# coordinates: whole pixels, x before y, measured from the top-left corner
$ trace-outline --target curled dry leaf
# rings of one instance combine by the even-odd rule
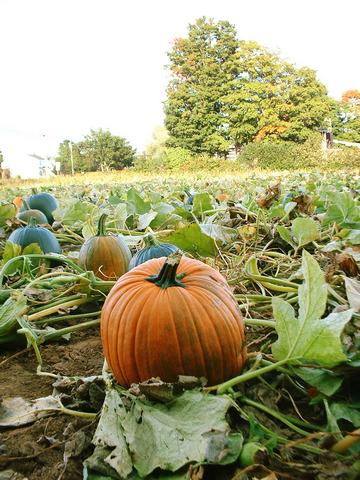
[[[341,254],[337,254],[335,258],[338,268],[344,272],[347,276],[352,277],[356,277],[360,272],[359,268],[354,258],[349,254],[343,253],[339,253]]]
[[[268,187],[263,195],[260,196],[256,198],[256,202],[260,208],[267,208],[271,206],[273,202],[279,199],[281,192],[281,187],[280,182],[276,184]]]

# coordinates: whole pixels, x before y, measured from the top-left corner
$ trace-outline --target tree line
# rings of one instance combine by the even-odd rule
[[[166,145],[170,147],[180,147],[194,154],[204,154],[226,157],[230,147],[239,152],[244,145],[258,141],[266,141],[303,143],[316,131],[331,127],[337,138],[360,143],[360,92],[356,90],[345,91],[341,102],[329,97],[326,87],[317,79],[315,71],[305,67],[299,68],[254,41],[239,40],[234,26],[227,21],[216,21],[202,17],[189,26],[187,38],[176,38],[168,55],[171,78],[168,85],[164,104],[165,124],[168,134]],[[100,129],[96,131],[92,130],[81,142],[75,143],[65,140],[60,144],[58,159],[63,173],[70,173],[73,163],[75,171],[87,171],[121,169],[132,165],[137,154],[127,140]]]

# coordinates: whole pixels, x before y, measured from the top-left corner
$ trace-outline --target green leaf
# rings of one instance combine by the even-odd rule
[[[356,202],[353,198],[350,192],[329,192],[328,195],[329,204],[324,221],[325,224],[329,224],[334,223],[341,225],[347,223],[351,223],[360,220],[360,210]]]
[[[24,314],[27,307],[27,299],[22,295],[21,295],[8,298],[3,305],[0,306],[0,344],[1,342],[1,338],[11,333],[15,332],[19,325],[17,318]]]
[[[29,254],[43,254],[43,252],[40,247],[39,244],[35,243],[33,243],[28,245],[23,249],[22,254],[26,255]]]
[[[53,215],[56,221],[62,222],[63,224],[72,226],[74,228],[78,227],[81,228],[84,222],[86,222],[89,217],[93,217],[96,211],[98,211],[98,207],[91,203],[83,200],[75,200],[70,201],[66,203],[61,207],[56,210]]]
[[[84,225],[82,229],[82,235],[85,240],[86,240],[96,235],[96,229],[91,220],[89,219]]]
[[[18,256],[22,254],[21,253],[22,248],[20,245],[12,243],[11,241],[7,241],[4,248],[2,263],[2,266],[6,264],[9,260]],[[22,268],[23,263],[22,259],[11,264],[6,270],[6,275],[12,275]]]
[[[41,254],[43,253],[40,247],[37,243],[33,243],[26,246],[22,251],[22,247],[9,241],[7,241],[5,245],[3,254],[2,265],[3,265],[10,260],[23,254]],[[6,270],[6,275],[11,275],[17,272],[21,273],[23,270],[24,263],[23,259],[19,259],[19,260],[11,264]],[[42,259],[28,259],[27,261],[32,268],[36,268],[42,263]]]
[[[109,201],[110,205],[115,206],[121,203],[122,201],[123,200],[119,197],[115,195],[110,195],[108,198],[108,203]]]
[[[158,215],[157,212],[152,211],[148,211],[150,212],[140,215],[139,215],[137,227],[138,230],[142,230],[146,229],[157,216]]]
[[[312,218],[306,217],[308,218],[297,217],[292,223],[291,232],[292,236],[295,240],[298,246],[300,247],[318,239],[319,239],[320,235],[319,226]]]
[[[127,217],[127,207],[126,203],[118,203],[114,209],[112,216],[115,220],[115,226],[120,229],[124,229]]]
[[[284,206],[284,210],[287,216],[297,207],[297,203],[296,202],[290,201],[291,202],[287,202]]]
[[[6,204],[0,205],[0,227],[4,226],[5,225],[7,220],[14,218],[17,210],[15,205],[12,203],[8,203]]]
[[[305,381],[312,386],[317,388],[317,390],[327,396],[332,396],[340,387],[343,381],[343,377],[336,374],[330,370],[315,368],[300,367],[294,369],[295,373],[301,378]]]
[[[179,247],[183,251],[198,255],[205,257],[212,257],[216,255],[217,251],[214,240],[210,237],[202,232],[200,226],[196,224],[192,224],[179,229],[161,240],[167,243],[171,243]]]
[[[134,470],[141,479],[159,470],[164,471],[164,476],[159,478],[167,478],[166,471],[175,472],[189,463],[208,463],[225,465],[236,461],[242,446],[242,435],[238,433],[230,433],[230,428],[226,420],[226,414],[231,405],[231,401],[225,397],[208,395],[194,390],[185,392],[180,396],[165,404],[152,402],[132,397],[113,388],[107,392],[98,426],[93,439],[97,451],[84,463],[89,469],[109,474],[112,469],[122,478],[133,478]],[[175,473],[174,478],[186,478],[183,474]],[[173,478],[169,473],[169,478]]]
[[[205,212],[213,209],[213,206],[211,198],[209,194],[207,193],[198,193],[193,196],[193,205],[192,209],[193,213],[197,216],[200,216]]]
[[[289,303],[278,297],[273,297],[273,311],[276,322],[276,330],[278,334],[278,339],[272,346],[273,354],[277,360],[299,357],[307,361],[315,362],[322,366],[330,367],[348,359],[343,352],[340,336],[344,327],[352,317],[353,311],[349,310],[331,314],[325,318],[321,318],[325,310],[327,298],[327,286],[322,272],[317,262],[309,253],[303,250],[302,267],[305,282],[299,287],[299,316],[296,318],[294,309]]]
[[[171,214],[175,209],[173,206],[167,203],[163,202],[161,202],[154,206],[153,205],[153,210],[159,213],[160,214]]]
[[[277,231],[282,239],[289,244],[294,248],[296,248],[296,244],[293,241],[290,230],[287,228],[281,225],[277,225],[276,228]]]
[[[12,243],[11,241],[6,241],[3,253],[2,261],[2,265],[4,265],[10,260],[20,255],[22,249],[20,245]],[[10,275],[16,272],[18,268],[18,266],[22,264],[22,261],[18,261],[20,262],[16,262],[7,269],[6,272],[7,275]]]
[[[332,414],[336,419],[336,420],[340,419],[344,419],[352,423],[355,428],[360,427],[360,410],[359,412],[360,405],[354,405],[347,403],[342,403],[332,403],[330,406],[330,410]]]
[[[158,213],[156,217],[150,224],[151,228],[154,229],[161,229],[170,228],[176,226],[182,219],[179,215],[173,214],[164,214]]]
[[[232,243],[235,239],[237,235],[236,229],[231,228],[220,225],[209,223],[200,224],[201,231],[210,237],[219,242],[223,244]]]
[[[138,215],[144,214],[150,211],[151,207],[150,203],[143,200],[143,199],[139,194],[134,188],[130,188],[127,193],[127,211],[128,215],[135,214],[140,214]]]
[[[360,230],[359,230],[353,229],[355,230],[351,230],[344,238],[345,241],[353,245],[360,245]]]

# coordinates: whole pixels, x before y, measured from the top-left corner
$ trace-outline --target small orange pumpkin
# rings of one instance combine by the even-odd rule
[[[17,210],[21,210],[20,209],[23,203],[23,198],[21,196],[17,196],[13,199],[12,203],[17,207]]]
[[[131,258],[131,253],[125,242],[118,236],[106,234],[105,227],[105,220],[108,215],[104,214],[99,219],[97,236],[89,237],[80,249],[79,257],[79,261],[82,266],[88,270],[92,270],[96,276],[104,280],[115,280],[128,271],[129,262]]]
[[[231,291],[222,275],[211,267],[201,262],[174,253],[166,258],[152,259],[134,268],[120,278],[109,293],[103,307],[101,317],[101,335],[105,358],[118,382],[124,386],[144,381],[152,377],[160,377],[163,381],[172,382],[177,380],[178,375],[193,375],[199,377],[206,377],[209,385],[218,384],[238,374],[246,361],[246,350],[244,342],[244,326],[241,314]]]

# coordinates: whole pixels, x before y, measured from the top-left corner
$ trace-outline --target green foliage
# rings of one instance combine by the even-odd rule
[[[61,163],[61,173],[71,173],[71,147],[72,149],[74,172],[98,171],[99,170],[104,171],[113,169],[118,170],[131,166],[135,158],[135,151],[125,139],[121,137],[112,135],[110,131],[98,130],[91,130],[89,134],[81,141],[77,143],[70,143],[69,139],[61,143],[59,147],[59,156],[55,159]]]
[[[304,277],[304,282],[299,288],[299,314],[296,318],[294,308],[286,301],[278,297],[273,297],[272,301],[274,317],[276,321],[276,329],[279,337],[272,347],[274,356],[277,360],[288,359],[297,357],[307,361],[315,362],[324,367],[331,367],[347,360],[346,356],[343,351],[340,336],[345,326],[352,318],[353,310],[332,313],[325,318],[321,318],[325,312],[327,300],[327,285],[322,271],[314,258],[304,249],[302,259],[302,270]]]
[[[295,152],[295,147],[293,144],[284,142],[279,143],[271,142],[253,142],[255,143],[250,143],[244,146],[237,158],[237,162],[241,168],[257,168],[273,170],[284,169],[289,169],[296,168],[294,150]]]
[[[195,172],[203,170],[207,171],[220,169],[231,170],[235,167],[234,162],[218,157],[211,156],[207,154],[192,155],[190,151],[180,147],[167,147],[162,151],[161,155],[152,157],[152,156],[143,155],[138,157],[135,162],[134,166],[136,170],[147,172],[156,172],[160,171],[177,172],[182,172],[186,171],[191,172]]]
[[[344,93],[342,99],[340,102],[334,100],[332,104],[332,113],[331,117],[334,135],[338,139],[353,142],[360,143],[360,92],[356,90],[351,90]]]
[[[320,169],[323,171],[351,168],[350,169],[358,168],[360,159],[360,149],[345,147],[337,149],[327,152],[323,152],[321,148],[321,134],[313,134],[302,144],[298,144],[293,142],[277,141],[262,141],[250,143],[244,146],[241,150],[236,162],[240,168],[257,168],[269,170],[289,170],[312,169]]]
[[[255,42],[249,42],[241,41],[239,45],[238,58],[238,74],[229,91],[224,107],[229,123],[230,136],[236,147],[246,144],[254,140],[273,139],[280,139],[296,142],[304,142],[312,133],[316,129],[322,125],[324,117],[330,112],[330,104],[325,87],[316,79],[315,72],[307,68],[298,69],[293,65],[281,59],[278,55]]]
[[[168,145],[185,148],[195,154],[203,153],[225,157],[231,145],[238,149],[242,146],[255,140],[272,139],[301,143],[307,140],[313,132],[323,125],[324,120],[330,113],[332,105],[325,87],[316,78],[315,72],[308,68],[298,68],[283,60],[279,56],[255,42],[237,41],[235,27],[227,22],[214,22],[203,17],[189,27],[187,38],[176,39],[169,55],[172,77],[167,90],[167,99],[165,105],[165,123],[169,133]]]
[[[188,38],[179,38],[175,39],[172,50],[169,54],[171,72],[173,76],[167,90],[167,100],[165,104],[165,124],[170,134],[168,142],[170,146],[185,148],[195,154],[203,153],[225,155],[228,150],[230,143],[223,115],[223,99],[230,87],[230,82],[236,77],[236,53],[238,46],[235,29],[229,22],[223,21],[216,23],[203,17],[196,20],[195,24],[189,26]]]
[[[15,217],[16,213],[16,206],[12,203],[5,203],[7,204],[0,205],[0,227],[6,225],[6,221],[11,219]]]
[[[170,479],[170,472],[175,472],[189,463],[214,464],[227,465],[235,462],[242,446],[243,437],[241,433],[229,433],[229,427],[225,415],[232,405],[230,398],[211,395],[194,390],[185,392],[168,403],[152,402],[131,396],[120,390],[113,388],[108,390],[98,425],[93,440],[96,446],[93,455],[84,462],[87,468],[119,478],[146,478],[154,472],[167,471]]]

